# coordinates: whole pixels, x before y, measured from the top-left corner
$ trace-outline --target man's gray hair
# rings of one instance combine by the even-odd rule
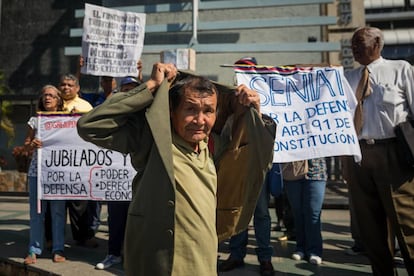
[[[355,33],[361,30],[363,30],[367,36],[373,39],[379,38],[379,41],[380,51],[382,51],[384,46],[384,36],[382,32],[379,28],[373,27],[359,27],[355,32]]]
[[[77,77],[74,75],[69,73],[67,74],[63,74],[60,79],[60,81],[67,79],[72,80],[74,81],[76,86],[79,86],[79,81]]]

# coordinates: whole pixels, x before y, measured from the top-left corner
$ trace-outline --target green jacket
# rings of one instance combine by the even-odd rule
[[[164,80],[154,97],[146,88],[145,84],[127,92],[114,94],[102,104],[80,118],[78,122],[78,133],[84,139],[97,145],[124,153],[130,153],[132,165],[138,171],[133,183],[133,194],[128,216],[124,243],[125,269],[127,275],[171,275],[174,249],[175,189],[175,185],[172,156],[172,142],[169,112],[168,94],[169,84]],[[250,108],[235,120],[234,137],[240,137],[239,143],[232,142],[229,151],[220,149],[214,151],[222,153],[216,159],[218,179],[218,232],[221,239],[226,238],[246,228],[253,213],[264,176],[272,160],[275,126],[271,119],[265,125],[255,110]],[[227,200],[223,192],[228,192],[233,195]],[[240,194],[237,199],[233,194]],[[226,182],[221,189],[222,181]]]

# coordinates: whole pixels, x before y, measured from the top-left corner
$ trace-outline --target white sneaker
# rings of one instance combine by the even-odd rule
[[[297,260],[297,261],[305,259],[304,258],[304,253],[299,251],[295,252],[294,252],[291,257],[293,260]]]
[[[322,258],[316,255],[311,255],[309,259],[309,261],[311,264],[320,265],[322,262]]]
[[[404,259],[402,257],[401,252],[400,250],[396,250],[394,254],[393,260],[395,265],[404,265]]]
[[[102,270],[110,267],[116,264],[118,264],[122,262],[122,260],[121,256],[109,255],[107,255],[104,260],[96,265],[96,269]]]

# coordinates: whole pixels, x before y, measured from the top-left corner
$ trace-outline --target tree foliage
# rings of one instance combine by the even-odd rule
[[[13,142],[15,137],[15,133],[13,124],[9,117],[12,111],[12,104],[8,101],[2,101],[1,104],[0,125],[0,130],[5,132],[8,138],[8,146],[10,146]],[[5,82],[5,77],[4,73],[0,70],[0,95],[4,95],[11,94],[12,92]]]

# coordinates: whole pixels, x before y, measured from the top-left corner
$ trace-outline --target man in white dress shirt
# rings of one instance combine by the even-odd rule
[[[371,263],[373,275],[397,275],[393,263],[393,253],[388,243],[388,236],[395,234],[398,240],[408,273],[414,276],[414,168],[407,165],[396,141],[394,130],[395,126],[407,120],[409,115],[414,113],[414,74],[412,66],[408,62],[401,60],[388,60],[381,57],[381,53],[384,43],[383,35],[380,29],[369,27],[364,27],[355,31],[352,40],[352,48],[354,57],[362,66],[346,73],[346,77],[355,93],[366,66],[369,73],[369,87],[362,105],[363,122],[361,130],[358,134],[362,153],[362,160],[361,164],[353,163],[350,171],[354,176],[354,180],[349,182],[349,189],[353,202],[361,237]],[[387,226],[389,221],[391,233]]]

